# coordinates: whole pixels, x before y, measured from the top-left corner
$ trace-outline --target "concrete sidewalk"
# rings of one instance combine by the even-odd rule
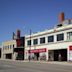
[[[61,62],[63,61],[58,62],[60,61],[35,61],[23,60],[14,60],[4,59],[0,59],[1,60],[5,61],[9,61],[14,62],[12,61],[17,62],[27,62],[38,63],[42,63],[51,64],[55,64],[68,66],[72,66],[72,62],[67,62],[65,61]]]
[[[51,64],[56,64],[68,66],[72,66],[72,62],[62,62],[55,61],[51,62],[47,62]]]
[[[72,62],[62,61],[64,62],[60,61],[61,62],[57,61],[30,61],[31,62],[37,63],[41,63],[52,64],[56,64],[68,66],[72,66]],[[29,61],[22,61],[25,62],[29,62]]]

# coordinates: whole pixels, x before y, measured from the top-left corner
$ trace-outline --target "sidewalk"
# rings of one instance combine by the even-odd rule
[[[52,64],[56,64],[68,66],[72,66],[72,62],[62,61],[58,62],[60,61],[30,61],[31,62],[37,63],[41,63]],[[29,62],[29,61],[22,61],[25,62]]]
[[[62,61],[64,62],[60,61],[61,62],[55,61],[35,61],[23,60],[14,60],[4,59],[0,59],[1,60],[6,61],[10,61],[14,62],[12,61],[17,62],[27,62],[38,63],[42,63],[51,64],[55,64],[68,66],[72,66],[72,62],[71,62]]]
[[[72,66],[72,62],[65,62],[67,61],[63,62],[54,61],[52,62],[47,62],[51,64],[56,64],[68,66]]]
[[[62,61],[30,61],[30,62],[38,63],[42,63],[51,64],[56,64],[68,66],[72,66],[72,62]],[[29,61],[23,61],[24,62],[29,62]]]

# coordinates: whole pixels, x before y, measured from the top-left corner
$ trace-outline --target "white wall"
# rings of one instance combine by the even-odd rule
[[[9,40],[11,41],[6,41],[2,43],[2,55],[2,59],[5,59],[5,54],[11,53],[13,58],[13,44],[15,48],[16,46],[16,40]],[[3,47],[8,46],[10,46],[11,44],[11,48],[9,47],[10,48],[6,48],[4,49]]]
[[[36,49],[40,49],[45,48],[47,49],[46,56],[47,61],[48,59],[48,51],[51,50],[66,49],[67,49],[67,60],[69,60],[69,49],[68,51],[70,45],[71,47],[72,43],[72,42],[62,42],[60,43],[50,44],[46,45],[36,46]],[[29,54],[28,53],[29,47],[28,47],[26,48],[25,49],[25,59],[27,59]],[[35,48],[33,47],[31,47],[31,50]],[[27,53],[27,54],[26,55],[26,53]]]

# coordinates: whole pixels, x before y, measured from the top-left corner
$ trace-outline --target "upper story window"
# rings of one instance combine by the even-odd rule
[[[12,46],[10,44],[10,50]]]
[[[33,42],[34,45],[37,45],[38,43],[38,39],[34,39]]]
[[[28,46],[31,45],[31,40],[28,40],[27,43]]]
[[[9,50],[9,45],[7,46],[8,48]]]
[[[67,32],[67,40],[72,40],[72,32]]]
[[[63,33],[61,34],[57,34],[57,41],[61,41],[64,40],[64,34]]]
[[[7,46],[3,46],[3,50],[7,50]]]
[[[14,49],[14,45],[13,43],[13,47]]]
[[[5,46],[3,46],[3,51],[5,48]]]
[[[43,38],[40,38],[40,44],[45,43],[45,37],[41,37]]]
[[[54,42],[54,36],[52,35],[53,36],[48,36],[48,42]]]
[[[9,49],[8,48],[8,46],[5,46],[5,50]]]

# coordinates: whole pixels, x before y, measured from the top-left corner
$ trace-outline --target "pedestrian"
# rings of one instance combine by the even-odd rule
[[[30,54],[28,58],[29,60],[30,62]]]
[[[59,54],[59,61],[61,61],[61,54]]]

